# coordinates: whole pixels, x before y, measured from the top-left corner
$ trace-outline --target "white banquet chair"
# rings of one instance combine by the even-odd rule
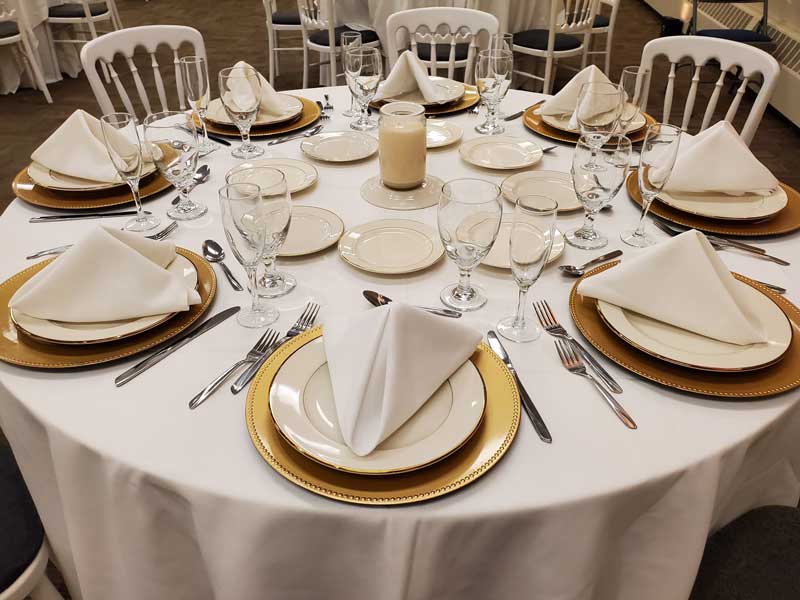
[[[672,115],[672,106],[675,87],[676,71],[681,60],[689,57],[695,66],[682,115],[681,129],[687,131],[695,106],[702,67],[712,61],[719,64],[720,73],[706,108],[699,130],[703,131],[711,125],[726,75],[735,71],[743,78],[723,119],[732,123],[746,89],[753,81],[755,75],[760,74],[762,78],[761,85],[740,134],[744,142],[749,145],[761,121],[764,112],[777,84],[781,66],[771,55],[755,47],[727,40],[694,36],[672,36],[652,40],[645,45],[640,63],[647,71],[641,107],[646,111],[655,58],[664,55],[670,63],[664,99],[662,122],[669,123]]]
[[[269,73],[269,82],[274,88],[275,82],[275,76],[280,74],[279,56],[281,52],[302,52],[303,46],[289,46],[283,47],[279,46],[279,33],[289,31],[302,32],[299,11],[286,10],[282,11],[277,9],[276,0],[262,0],[266,15],[267,41]]]
[[[0,1],[0,46],[10,46],[14,57],[21,71],[25,72],[28,77],[44,95],[48,103],[53,103],[52,97],[45,82],[41,65],[38,56],[34,51],[30,43],[27,32],[21,28],[16,16],[16,9],[9,9],[4,2]]]
[[[153,25],[129,28],[107,34],[87,43],[81,51],[81,63],[102,113],[110,113],[115,111],[113,103],[97,71],[97,62],[107,66],[110,72],[112,81],[126,111],[135,116],[137,115],[133,103],[112,63],[117,55],[122,55],[129,69],[139,101],[145,114],[162,111],[170,110],[167,100],[166,88],[161,74],[156,52],[159,46],[166,45],[172,50],[172,63],[174,68],[179,110],[186,110],[186,102],[180,64],[179,49],[183,43],[192,46],[191,54],[205,58],[206,52],[203,38],[199,31],[191,27],[172,25]],[[134,55],[137,48],[143,48],[150,57],[150,69],[158,97],[159,105],[154,107],[150,100],[142,77],[134,61]]]
[[[520,70],[515,70],[514,73],[531,79],[543,81],[543,94],[550,94],[555,76],[555,68],[558,60],[582,55],[581,68],[586,67],[589,36],[599,4],[599,0],[550,0],[550,13],[548,29],[533,29],[514,33],[514,51],[529,56],[545,59],[544,77]]]
[[[610,76],[611,53],[616,20],[618,15],[620,4],[620,0],[600,0],[597,13],[595,16],[589,37],[587,54],[590,58],[594,56],[600,55],[604,56],[604,73],[608,76]],[[604,46],[600,49],[593,49],[596,42],[596,36],[605,35]],[[610,7],[610,13],[605,15],[602,7]]]
[[[479,39],[481,35],[486,36],[484,46],[488,46],[489,37],[499,31],[498,19],[493,15],[482,11],[464,8],[442,7],[430,7],[400,11],[389,16],[387,23],[387,53],[391,67],[397,60],[401,50],[408,48],[427,66],[431,75],[437,76],[440,63],[447,65],[447,77],[453,80],[455,68],[464,68],[464,82],[472,81],[475,57],[480,48]]]

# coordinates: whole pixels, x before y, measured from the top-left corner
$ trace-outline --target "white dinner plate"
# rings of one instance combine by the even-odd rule
[[[543,170],[514,174],[504,180],[501,185],[502,193],[507,200],[515,203],[518,198],[523,195],[541,195],[551,198],[558,203],[558,212],[568,212],[583,208],[576,196],[570,174],[560,172]]]
[[[74,323],[37,318],[12,309],[10,311],[12,320],[16,326],[31,336],[49,342],[64,344],[85,344],[100,343],[120,339],[144,332],[164,322],[177,313],[172,313],[148,316],[139,318],[105,322]],[[195,289],[197,285],[197,272],[191,261],[178,254],[166,269],[182,276],[187,289]],[[17,293],[24,289],[23,285]]]
[[[770,195],[752,194],[746,194],[738,196],[710,193],[661,192],[658,196],[659,201],[681,211],[706,217],[734,220],[754,220],[770,217],[781,211],[788,203],[788,196],[783,188],[779,187]]]
[[[382,474],[403,472],[429,465],[447,456],[460,447],[471,437],[481,422],[485,407],[485,393],[482,378],[471,361],[466,361],[431,397],[408,421],[367,456],[359,456],[353,453],[345,443],[339,428],[323,341],[320,337],[303,346],[288,358],[276,375],[270,390],[269,405],[273,420],[283,436],[304,455],[333,468],[363,474]]]
[[[462,128],[452,122],[440,119],[428,119],[426,122],[426,148],[436,148],[450,145],[460,140],[463,134]]]
[[[524,168],[534,164],[541,160],[543,154],[542,149],[538,144],[521,138],[501,135],[497,136],[485,136],[471,139],[462,143],[459,149],[461,157],[468,163],[485,168],[503,170]]]
[[[541,115],[542,121],[546,124],[559,130],[571,133],[580,133],[580,127],[571,127],[569,123],[572,115]],[[646,120],[643,114],[640,112],[625,129],[625,134],[629,134],[643,128],[646,124]]]
[[[614,333],[636,348],[665,361],[694,369],[714,371],[743,371],[761,368],[776,362],[787,351],[792,339],[792,327],[786,316],[774,302],[756,289],[740,281],[736,281],[750,310],[765,328],[768,341],[749,345],[738,345],[713,339],[685,330],[602,301],[598,301],[598,311]]]
[[[334,213],[325,209],[309,206],[295,205],[292,209],[290,228],[286,239],[280,250],[279,255],[283,257],[300,256],[315,253],[334,245],[340,238],[344,230],[344,222]]]
[[[373,155],[378,149],[378,139],[363,132],[342,131],[322,133],[304,139],[301,143],[300,148],[303,153],[315,159],[328,162],[348,162],[361,160]]]
[[[268,167],[277,169],[284,173],[289,191],[292,195],[313,185],[318,179],[317,169],[310,163],[300,160],[285,158],[266,158],[240,163],[226,173],[226,183],[259,183],[257,172],[246,171],[255,167]]]
[[[36,162],[32,162],[27,169],[28,175],[37,185],[50,189],[62,191],[89,191],[104,190],[126,185],[122,178],[118,176],[116,182],[102,182],[69,176],[50,169]],[[152,163],[144,163],[141,178],[148,176],[156,171],[156,166]]]
[[[365,271],[380,274],[402,274],[422,270],[432,265],[440,259],[445,251],[437,232],[427,225],[416,221],[401,219],[383,219],[359,225],[345,233],[339,241],[339,252],[343,259],[350,264]]]
[[[252,125],[257,126],[273,125],[285,122],[294,119],[302,113],[303,105],[299,99],[293,96],[286,94],[279,94],[283,97],[290,100],[285,111],[278,115],[274,115],[259,111]],[[230,119],[220,98],[215,98],[210,101],[206,114],[206,119],[213,123],[232,126],[235,125]]]
[[[439,88],[444,94],[443,100],[435,102],[427,102],[421,92],[417,89],[413,91],[390,98],[381,99],[386,102],[399,101],[416,103],[425,106],[430,106],[447,104],[458,100],[465,94],[465,87],[463,83],[453,80],[440,77],[431,77],[431,82]]]
[[[510,269],[510,249],[509,245],[513,218],[506,218],[501,221],[501,225],[496,239],[490,251],[480,264],[497,268]],[[560,230],[556,229],[553,241],[551,252],[547,262],[551,263],[557,260],[563,254],[565,247],[565,239]]]

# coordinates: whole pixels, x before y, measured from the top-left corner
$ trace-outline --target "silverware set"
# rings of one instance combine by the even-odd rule
[[[61,254],[73,246],[73,244],[68,244],[43,250],[27,256],[26,259],[30,260],[40,258],[45,256]],[[158,241],[164,239],[177,229],[179,223],[172,221],[167,227],[156,233],[145,237],[149,239]]]

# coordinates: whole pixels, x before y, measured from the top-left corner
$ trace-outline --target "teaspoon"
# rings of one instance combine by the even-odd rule
[[[583,276],[587,268],[592,266],[620,256],[623,254],[623,250],[615,250],[613,251],[593,259],[578,267],[571,265],[562,265],[558,267],[562,272],[570,276],[579,277]]]
[[[224,262],[225,253],[222,247],[214,240],[208,239],[203,242],[202,247],[203,255],[206,260],[213,263],[219,263],[223,270],[229,282],[236,291],[241,291],[244,289]]]

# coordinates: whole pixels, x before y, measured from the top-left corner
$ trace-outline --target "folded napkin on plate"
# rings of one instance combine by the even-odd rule
[[[558,116],[564,117],[570,115],[570,127],[578,129],[579,123],[575,114],[581,89],[585,83],[612,83],[596,65],[590,65],[579,72],[556,94],[545,101],[538,110],[541,115]],[[608,110],[607,106],[599,105],[591,108],[600,112]]]
[[[181,275],[169,272],[165,268],[177,257],[173,242],[149,240],[136,234],[103,227],[96,229],[24,284],[11,300],[11,307],[33,317],[70,322],[95,322],[112,321],[188,310],[189,306],[200,303],[200,297],[195,289],[189,288]]]
[[[703,192],[739,195],[750,193],[767,195],[779,187],[779,182],[772,174],[753,154],[730,123],[721,121],[711,127],[693,136],[686,133],[682,134],[678,154],[671,174],[664,188],[668,192]]]
[[[245,69],[252,66],[243,61],[238,61],[229,74],[235,78],[228,81],[229,90],[225,92],[226,102],[230,100],[232,105],[246,109],[250,107],[256,94],[253,83],[245,75]],[[259,114],[263,114],[275,116],[280,116],[291,110],[295,103],[292,99],[276,92],[266,79],[256,69],[256,73],[260,83],[260,95]]]
[[[351,318],[325,324],[324,341],[339,425],[345,442],[359,456],[367,455],[406,422],[457,369],[473,354],[482,337],[479,332],[469,327],[404,304],[396,303],[369,310]]]
[[[104,140],[101,123],[98,119],[82,110],[78,109],[32,153],[31,159],[49,169],[65,175],[100,182],[108,183],[121,181],[108,153]],[[113,145],[121,157],[131,156],[132,161],[136,159],[136,144],[127,139],[123,134],[117,131],[112,131]]]
[[[689,230],[648,250],[644,253],[617,266],[579,282],[578,291],[581,295],[596,298],[649,317],[715,339],[741,345],[767,341],[762,324],[748,308],[738,283],[722,262],[704,235],[696,230]]]
[[[385,81],[381,84],[375,96],[375,101],[389,98],[393,98],[419,89],[426,102],[433,103],[442,101],[446,99],[446,93],[429,78],[427,69],[420,59],[410,50],[405,50],[391,70]]]

